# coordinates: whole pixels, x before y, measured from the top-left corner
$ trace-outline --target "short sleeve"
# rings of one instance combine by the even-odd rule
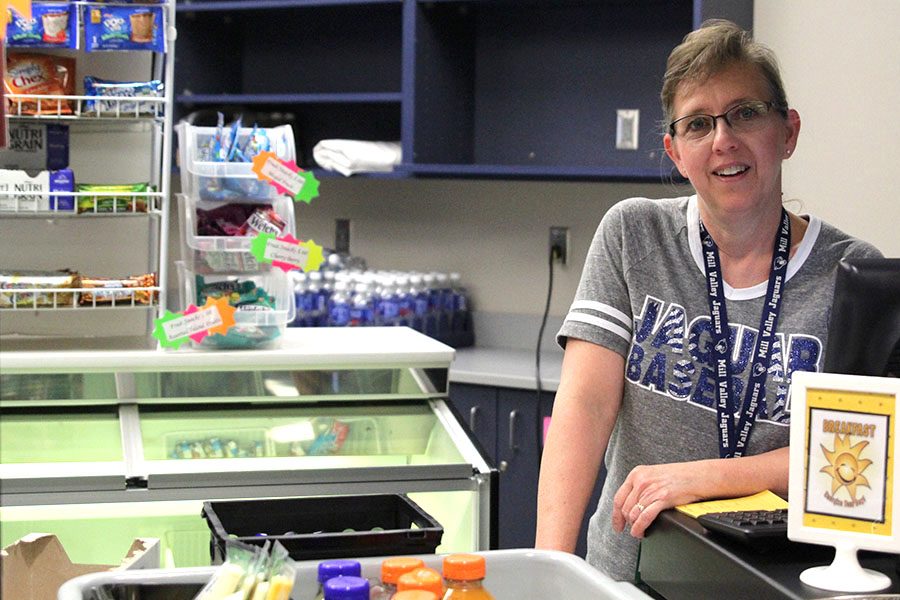
[[[596,231],[588,253],[574,300],[557,335],[557,342],[564,348],[568,338],[576,338],[604,346],[624,356],[628,353],[631,343],[633,323],[629,294],[625,277],[625,213],[630,202],[624,201],[613,207],[605,214]]]

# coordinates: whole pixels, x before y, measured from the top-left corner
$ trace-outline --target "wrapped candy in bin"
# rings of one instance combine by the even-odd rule
[[[224,154],[216,154],[216,136],[221,136],[223,131],[216,127],[200,127],[181,122],[175,127],[178,134],[183,192],[187,195],[207,201],[223,202],[272,200],[278,196],[275,188],[265,181],[259,180],[252,170],[252,147],[261,134],[265,136],[264,146],[282,160],[291,161],[296,160],[293,131],[289,125],[267,128],[243,127],[223,128],[235,143],[228,142],[230,148],[236,148],[240,154],[226,150]]]
[[[256,273],[239,273],[207,274],[197,273],[187,268],[183,262],[177,262],[182,305],[186,307],[192,304],[199,307],[205,305],[208,299],[228,298],[228,304],[236,309],[234,313],[235,324],[224,333],[214,333],[207,335],[199,342],[191,341],[195,347],[221,349],[249,349],[275,347],[279,344],[287,325],[296,316],[292,292],[287,275],[282,271],[273,270]]]

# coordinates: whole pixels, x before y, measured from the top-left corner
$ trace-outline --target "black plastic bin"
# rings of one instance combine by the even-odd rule
[[[226,541],[230,539],[244,543],[262,546],[266,540],[279,541],[288,551],[291,558],[299,560],[434,553],[442,538],[443,529],[437,521],[404,495],[396,494],[314,497],[278,499],[204,502],[202,513],[211,531],[210,551],[212,564],[224,563]]]

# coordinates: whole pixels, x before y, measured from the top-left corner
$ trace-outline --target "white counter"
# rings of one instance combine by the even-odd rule
[[[536,390],[535,357],[534,350],[471,347],[457,350],[455,359],[450,368],[450,383],[460,383]],[[563,355],[562,351],[545,351],[541,355],[541,385],[543,390],[555,392],[559,383]]]
[[[394,366],[399,363],[425,367],[446,367],[454,359],[455,349],[411,329],[396,327],[349,327],[345,328],[288,328],[279,347],[272,349],[240,350],[109,350],[17,351],[0,353],[0,368],[5,373],[45,372],[49,369],[58,373],[118,370],[142,371],[173,370],[192,370],[211,368],[216,370],[265,368],[318,367],[347,365],[362,366]]]

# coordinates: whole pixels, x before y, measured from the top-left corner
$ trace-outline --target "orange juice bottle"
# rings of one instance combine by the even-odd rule
[[[483,556],[471,554],[453,554],[445,557],[443,561],[443,575],[446,586],[446,593],[443,600],[493,600],[493,596],[483,587],[483,582],[486,572],[486,564]]]
[[[399,592],[392,597],[392,600],[441,600],[440,596],[439,596],[433,592],[424,590],[407,590],[405,591]]]
[[[405,573],[398,578],[397,583],[397,591],[420,590],[431,591],[441,599],[444,594],[443,578],[439,572],[434,569],[424,567]]]
[[[406,573],[425,566],[424,562],[420,559],[411,557],[394,557],[383,560],[381,566],[381,580],[380,585],[376,585],[372,587],[370,598],[372,600],[391,600],[397,591],[397,583],[400,576]]]

